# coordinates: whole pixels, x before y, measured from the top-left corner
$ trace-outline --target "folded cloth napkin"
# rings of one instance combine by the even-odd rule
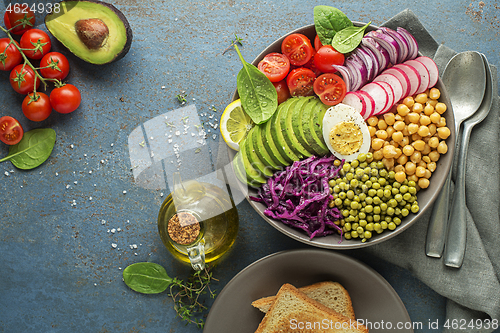
[[[468,216],[467,221],[467,247],[462,267],[458,269],[446,267],[441,259],[426,257],[425,246],[430,210],[425,214],[410,228],[401,234],[383,243],[358,250],[368,252],[396,265],[407,269],[420,280],[441,295],[447,298],[446,320],[470,323],[470,320],[500,320],[500,160],[500,108],[498,95],[498,79],[496,66],[490,66],[492,71],[494,100],[492,108],[487,118],[473,129],[469,145],[466,180]],[[420,53],[434,59],[442,74],[447,63],[457,52],[436,42],[412,11],[406,9],[382,25],[392,28],[402,27],[408,30],[418,40]],[[219,171],[228,164],[227,148],[221,139],[217,163]],[[473,329],[468,326],[466,332],[491,332],[495,330],[490,325],[489,329]],[[444,332],[452,332],[456,330],[444,328]]]

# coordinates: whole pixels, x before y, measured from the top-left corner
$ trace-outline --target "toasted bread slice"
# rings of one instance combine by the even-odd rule
[[[313,284],[305,287],[299,288],[300,291],[304,293],[309,297],[345,316],[352,319],[355,319],[355,315],[350,296],[343,286],[339,282],[326,281]],[[265,313],[269,310],[276,296],[271,296],[269,297],[265,297],[252,302],[252,305]]]
[[[344,316],[320,303],[310,298],[293,286],[289,284],[284,284],[280,289],[273,304],[264,317],[255,333],[274,333],[279,332],[283,333],[290,332],[313,333],[325,332],[326,333],[367,333],[369,329],[354,320]]]

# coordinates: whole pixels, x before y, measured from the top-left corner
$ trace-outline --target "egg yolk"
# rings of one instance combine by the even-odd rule
[[[330,144],[333,149],[339,153],[343,155],[350,155],[357,152],[361,147],[363,143],[363,136],[361,130],[358,125],[353,122],[347,121],[343,121],[333,126],[330,132],[329,137]]]

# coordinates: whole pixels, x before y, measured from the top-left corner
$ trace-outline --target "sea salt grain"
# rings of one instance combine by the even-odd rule
[[[115,248],[113,249],[117,248],[117,244],[116,243],[113,243],[111,244],[112,248]]]

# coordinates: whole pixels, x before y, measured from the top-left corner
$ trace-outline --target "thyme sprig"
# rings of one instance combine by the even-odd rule
[[[236,38],[231,40],[231,44],[222,52],[222,56],[223,55],[230,49],[235,45],[238,44],[241,46],[243,46],[243,38],[238,37],[235,32],[234,37]]]

